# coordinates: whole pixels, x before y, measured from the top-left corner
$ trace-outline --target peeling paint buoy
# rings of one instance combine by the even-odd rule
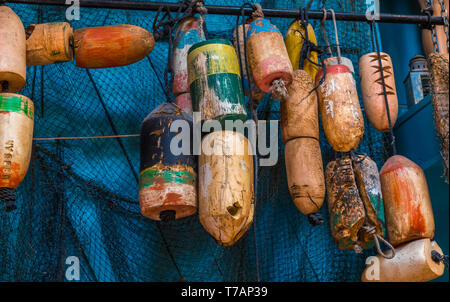
[[[193,112],[191,96],[189,92],[178,95],[173,102],[183,111],[190,116],[192,116]]]
[[[177,106],[170,103],[163,103],[150,113],[143,122],[141,128],[141,158],[139,186],[139,198],[142,215],[154,220],[168,221],[188,216],[194,214],[197,209],[196,180],[197,176],[195,171],[196,165],[195,156],[192,155],[192,149],[188,149],[188,154],[175,155],[171,149],[171,143],[177,133],[169,131],[173,122],[183,120],[192,130],[192,119]]]

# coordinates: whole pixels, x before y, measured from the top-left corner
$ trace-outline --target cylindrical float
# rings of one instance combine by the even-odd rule
[[[254,209],[253,164],[253,159],[249,141],[239,132],[227,131],[216,131],[205,136],[202,141],[202,153],[199,157],[199,218],[204,228],[214,237],[218,244],[225,246],[230,246],[237,242],[245,233],[253,221]]]
[[[440,25],[436,25],[436,36],[439,46],[439,53],[444,54],[448,54],[449,52],[446,42],[447,38],[446,34],[444,30],[444,26]],[[425,55],[429,56],[428,55],[434,52],[434,49],[432,37],[432,31],[428,29],[422,29],[422,41]],[[445,8],[447,12],[447,19],[449,18],[448,14],[449,10],[449,0],[434,0],[432,2],[433,7],[433,11],[432,16],[441,17],[441,8],[440,1],[443,3]],[[422,10],[426,8],[426,4],[425,4],[427,0],[418,0]]]
[[[289,140],[285,145],[285,153],[286,173],[290,194],[296,206],[303,214],[307,215],[315,213],[319,211],[325,199],[325,184],[322,159],[319,141],[314,138],[302,137]]]
[[[328,141],[335,151],[342,152],[348,152],[357,148],[364,134],[364,122],[362,113],[358,98],[355,81],[348,67],[341,65],[328,65],[326,68],[326,76],[323,83],[318,87],[318,96],[322,121],[325,134]],[[322,77],[323,71],[321,68],[316,77],[317,84]]]
[[[435,229],[434,218],[426,179],[422,169],[413,162],[405,157],[397,155],[389,158],[380,171],[380,177],[386,217],[386,226],[389,240],[391,244],[395,246],[414,240],[424,238],[433,238]]]
[[[205,37],[201,23],[199,18],[193,17],[187,17],[181,21],[176,33],[173,50],[173,61],[172,65],[173,75],[173,83],[172,90],[174,95],[178,95],[184,93],[189,92],[189,88],[187,64],[188,51],[192,45],[205,40]]]
[[[13,201],[15,200],[13,191],[23,180],[27,172],[31,156],[34,120],[34,104],[30,99],[24,96],[12,93],[0,93],[0,195],[10,197],[5,199],[8,203],[6,209],[8,211],[14,209]]]
[[[194,111],[201,113],[201,121],[216,119],[222,122],[225,120],[242,120],[244,123],[247,119],[247,114],[240,75],[238,59],[235,50],[230,41],[222,39],[212,39],[195,44],[191,47],[188,54],[188,75],[190,86],[190,90]]]
[[[26,39],[25,30],[22,22],[12,9],[4,5],[0,5],[0,93],[3,86],[7,92],[18,92],[25,86],[26,80]]]
[[[391,259],[387,259],[379,255],[365,261],[368,265],[362,274],[361,281],[366,282],[425,282],[440,277],[444,272],[445,266],[443,262],[435,262],[431,257],[432,251],[435,251],[442,255],[443,253],[441,249],[436,242],[427,238],[425,239],[420,239],[401,245],[395,249],[395,257]]]
[[[306,33],[305,29],[300,20],[294,20],[290,25],[286,34],[285,41],[286,47],[293,69],[295,70],[299,69],[300,63],[300,58],[303,46],[305,43]],[[318,53],[315,51],[311,51],[308,59],[304,60],[302,69],[305,70],[314,82],[316,74],[320,68],[316,65],[315,65],[309,61],[310,60],[318,65]],[[313,27],[308,23],[307,30],[308,36],[308,40],[312,43],[317,46],[317,42]]]
[[[348,67],[354,77],[354,73],[355,73],[353,64],[351,60],[345,57],[340,56],[341,61],[339,64],[339,60],[338,57],[333,57],[325,58],[324,61],[323,61],[326,66],[331,65],[344,65]]]
[[[196,180],[197,176],[195,171],[196,165],[195,156],[193,156],[191,148],[181,150],[179,155],[175,155],[171,145],[172,141],[179,134],[169,131],[173,123],[179,123],[187,136],[192,128],[192,118],[183,112],[176,105],[169,103],[163,103],[150,113],[143,122],[141,128],[141,158],[139,188],[139,198],[142,215],[155,220],[167,221],[184,217],[194,214],[197,208]]]
[[[140,27],[132,25],[120,24],[122,25],[115,25],[78,29],[74,31],[74,49],[76,66],[84,68],[105,68],[123,66],[135,63],[146,57],[152,50],[155,44],[153,34]]]
[[[366,115],[373,126],[378,130],[382,132],[390,131],[384,92],[381,75],[381,70],[379,64],[378,55],[375,51],[362,56],[359,61],[359,71],[361,88],[364,107]],[[391,59],[389,55],[381,52],[380,55],[381,57],[382,67],[388,102],[391,124],[392,128],[397,120],[398,105],[394,74],[394,72]]]
[[[193,112],[192,102],[190,93],[188,92],[189,93],[184,93],[179,95],[175,98],[174,103],[183,111],[187,114],[191,116],[192,116]]]
[[[252,71],[254,80],[256,84],[262,91],[272,93],[272,83],[276,80],[282,80],[285,86],[288,87],[292,80],[293,69],[284,42],[283,37],[277,27],[267,19],[257,18],[249,26],[247,38],[247,55],[249,64]]]
[[[28,66],[53,64],[54,63],[65,62],[73,60],[73,49],[71,45],[73,42],[73,30],[69,23],[65,22],[52,22],[54,23],[37,24],[33,24],[27,27],[26,32],[28,37],[26,41],[26,61]]]
[[[244,33],[242,29],[243,25],[242,24],[233,30],[233,43],[237,53],[239,54],[240,49],[240,63],[242,67],[244,83],[244,92],[246,96],[250,96],[250,89],[251,85],[253,88],[252,92],[252,96],[253,100],[259,101],[265,96],[265,92],[261,91],[254,82],[251,68],[248,65],[248,70],[249,74],[247,74],[247,68],[245,52],[245,40]],[[245,30],[247,36],[248,34],[249,24],[245,24]],[[239,32],[239,48],[237,44],[238,40],[237,31]]]
[[[366,225],[375,227],[375,233],[382,237],[386,237],[385,220],[385,216],[379,172],[376,164],[370,157],[363,155],[358,155],[353,162],[353,166],[356,182],[361,200],[364,205],[366,220]],[[370,248],[374,246],[374,240],[373,235],[366,232],[361,232],[359,235],[359,243],[362,248]]]
[[[283,100],[280,105],[281,113],[281,130],[283,142],[285,143],[289,140],[299,137],[309,137],[319,139],[318,103],[316,93],[312,91],[314,86],[307,72],[303,70],[295,70],[293,80],[288,90],[288,97]]]
[[[443,161],[444,171],[444,175],[448,184],[449,168],[449,54],[430,54],[428,57],[428,61],[430,68],[432,81],[431,82],[431,93],[433,108],[434,122],[437,135],[441,142],[441,156]]]
[[[364,205],[360,197],[356,182],[351,159],[348,155],[334,161],[330,161],[326,168],[326,184],[328,207],[330,219],[331,231],[333,237],[340,250],[350,250],[354,248],[356,243],[359,241],[358,234],[365,221],[365,212]]]

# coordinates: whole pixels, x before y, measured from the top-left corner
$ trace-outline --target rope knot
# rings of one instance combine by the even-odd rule
[[[285,82],[281,79],[277,79],[273,81],[271,87],[271,92],[274,96],[275,98],[280,100],[285,99],[286,99],[289,97],[288,92],[286,88]]]
[[[251,20],[254,20],[258,18],[264,18],[264,13],[263,13],[261,5],[257,3],[256,3],[252,5],[254,10],[251,15]]]

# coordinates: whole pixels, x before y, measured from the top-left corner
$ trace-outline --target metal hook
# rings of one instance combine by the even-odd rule
[[[338,37],[338,33],[337,26],[336,22],[335,13],[333,9],[329,9],[332,15],[333,24],[335,33],[335,37],[336,45],[337,50],[338,64],[341,64],[342,63],[341,56],[340,47]]]

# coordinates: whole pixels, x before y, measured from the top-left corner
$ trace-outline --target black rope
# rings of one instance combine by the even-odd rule
[[[447,269],[448,271],[449,269],[449,255],[442,255],[438,252],[436,250],[432,250],[431,255],[431,259],[437,263],[442,262],[443,262]]]

